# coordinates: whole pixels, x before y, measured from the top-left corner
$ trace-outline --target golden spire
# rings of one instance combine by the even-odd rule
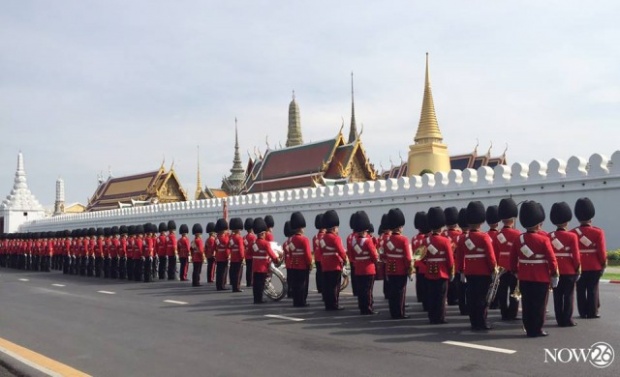
[[[200,162],[199,151],[199,146],[197,146],[197,185],[195,193],[195,198],[196,200],[200,199],[201,194],[203,189],[202,188],[201,178],[200,169],[200,165],[199,160]]]
[[[428,53],[426,53],[426,60],[425,83],[423,102],[422,106],[420,119],[416,135],[414,139],[416,144],[421,143],[442,142],[443,138],[439,128],[436,116],[429,75]]]

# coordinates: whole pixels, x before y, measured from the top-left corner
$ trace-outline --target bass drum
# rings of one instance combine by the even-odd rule
[[[348,287],[348,286],[350,282],[350,272],[347,267],[346,265],[342,267],[341,282],[339,290],[341,292]]]
[[[265,282],[264,295],[274,301],[279,301],[285,297],[288,290],[288,284],[285,276],[283,272],[277,267],[272,263],[270,265],[270,272],[267,277]]]

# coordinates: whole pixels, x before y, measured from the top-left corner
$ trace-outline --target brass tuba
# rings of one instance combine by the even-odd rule
[[[521,299],[521,294],[519,281],[517,281],[517,283],[516,287],[514,291],[510,296],[511,297],[518,301],[522,300]]]
[[[490,306],[492,302],[493,302],[498,291],[501,276],[505,273],[506,273],[506,269],[502,267],[499,267],[492,277],[492,281],[487,292],[486,301],[487,305]]]
[[[286,296],[288,289],[288,283],[285,274],[278,268],[282,265],[283,252],[282,247],[275,242],[271,242],[271,248],[279,257],[278,264],[270,263],[269,270],[270,271],[265,282],[265,287],[263,291],[264,295],[274,301],[278,301]]]

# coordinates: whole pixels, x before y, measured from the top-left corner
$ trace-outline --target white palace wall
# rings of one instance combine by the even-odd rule
[[[554,229],[548,220],[548,213],[553,202],[566,201],[572,208],[577,198],[586,196],[591,198],[596,208],[595,225],[605,229],[609,250],[620,248],[620,232],[616,232],[616,220],[620,211],[620,151],[616,151],[610,159],[600,154],[594,154],[588,160],[575,156],[566,161],[554,158],[547,163],[535,160],[529,164],[516,163],[511,166],[482,167],[478,169],[454,170],[449,172],[326,187],[296,189],[238,196],[227,198],[229,217],[254,217],[272,214],[276,222],[275,235],[277,240],[283,241],[283,225],[293,211],[300,211],[305,215],[309,234],[314,234],[314,219],[316,214],[335,208],[340,215],[342,235],[349,232],[348,222],[351,214],[359,210],[366,210],[377,229],[382,214],[395,207],[400,207],[406,215],[405,235],[411,236],[415,233],[413,227],[413,217],[416,211],[427,210],[432,206],[464,208],[471,200],[480,200],[486,205],[498,204],[502,198],[511,196],[517,203],[524,200],[535,200],[542,203],[547,213],[546,230]],[[63,215],[29,222],[20,227],[21,232],[51,231],[76,228],[139,224],[150,222],[157,224],[162,221],[175,220],[178,227],[185,222],[190,228],[195,222],[204,225],[223,216],[223,199],[204,200],[162,204],[79,214]],[[571,226],[578,224],[573,219]]]

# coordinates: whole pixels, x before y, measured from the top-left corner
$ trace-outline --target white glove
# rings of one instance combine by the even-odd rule
[[[454,275],[450,275],[449,280],[451,282],[453,282],[455,277]]]
[[[579,280],[581,276],[581,274],[578,274],[576,280],[576,282],[579,281]]]
[[[559,277],[557,276],[553,276],[555,277],[551,277],[551,284],[552,288],[556,288],[557,287],[559,282]]]
[[[466,277],[464,273],[461,273],[460,275],[460,279],[461,283],[465,284],[466,282],[467,284],[467,280]]]

